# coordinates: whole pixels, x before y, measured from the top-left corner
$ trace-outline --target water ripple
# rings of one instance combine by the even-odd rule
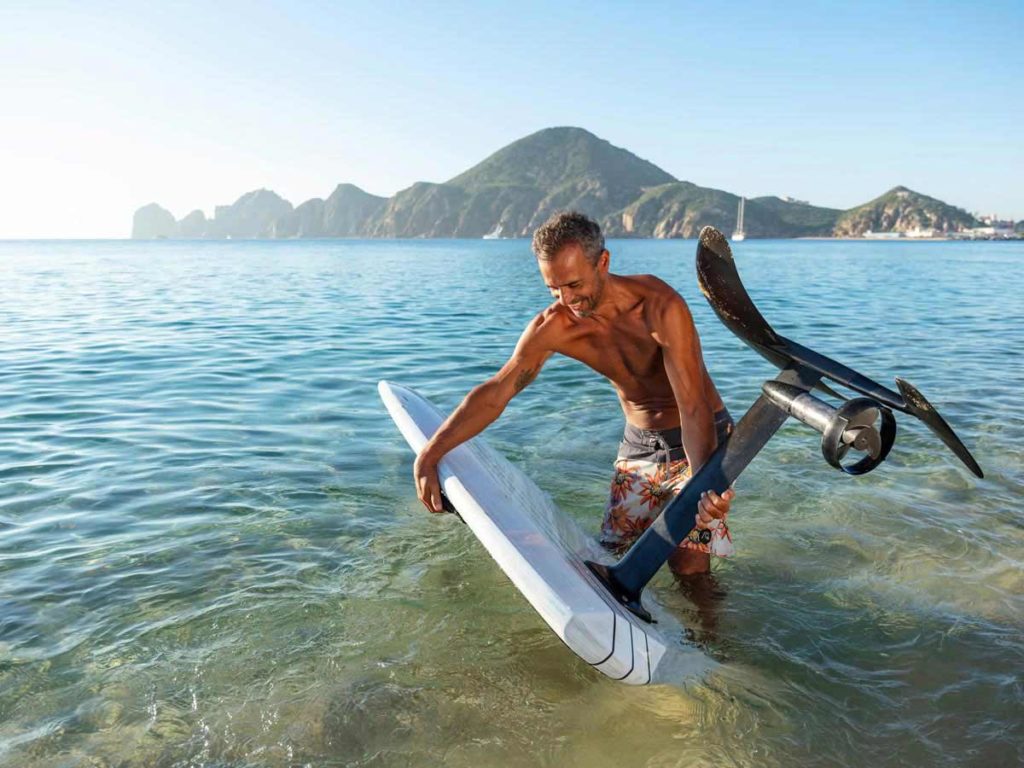
[[[1009,765],[1024,762],[1020,670],[1024,661],[1024,416],[1024,274],[1020,244],[747,242],[736,256],[752,295],[779,331],[884,381],[903,374],[928,395],[974,450],[988,477],[979,484],[923,428],[904,419],[891,461],[865,479],[842,478],[820,460],[815,436],[800,425],[788,425],[739,482],[734,523],[738,557],[717,567],[710,606],[699,609],[662,574],[654,582],[659,599],[684,625],[686,637],[723,662],[714,674],[683,686],[626,691],[575,660],[546,629],[462,525],[423,513],[411,492],[411,458],[376,398],[378,378],[413,384],[447,408],[503,363],[524,325],[548,299],[525,241],[336,242],[249,243],[2,243],[0,392],[0,763],[6,765],[568,765]],[[488,433],[490,441],[528,471],[566,511],[594,530],[622,420],[612,388],[572,361],[555,359]],[[611,244],[615,270],[663,275],[688,299],[700,329],[707,363],[734,415],[742,412],[771,370],[719,324],[697,290],[692,271],[693,243],[626,241]]]

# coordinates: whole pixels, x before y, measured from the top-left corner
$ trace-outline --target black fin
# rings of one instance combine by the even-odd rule
[[[977,478],[984,478],[982,470],[970,452],[948,424],[920,391],[906,380],[896,377],[896,383],[906,403],[906,411],[915,416],[927,425],[931,431],[939,437],[945,445],[949,447]]]

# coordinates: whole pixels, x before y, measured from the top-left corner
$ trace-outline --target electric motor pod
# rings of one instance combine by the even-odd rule
[[[896,424],[892,411],[871,398],[859,397],[847,400],[838,409],[799,387],[776,380],[763,383],[762,391],[773,403],[787,414],[806,424],[822,434],[821,452],[829,464],[851,475],[863,474],[877,467],[887,456],[895,440]],[[851,448],[868,454],[859,461],[845,466],[842,461]],[[882,424],[876,426],[879,416]]]
[[[892,411],[874,400],[864,397],[858,397],[847,401],[837,409],[822,435],[821,447],[824,458],[831,465],[850,475],[859,475],[867,473],[879,465],[888,455],[895,441],[896,421]],[[867,454],[854,464],[845,465],[841,462],[851,448]],[[881,424],[876,428],[875,423],[880,416]]]

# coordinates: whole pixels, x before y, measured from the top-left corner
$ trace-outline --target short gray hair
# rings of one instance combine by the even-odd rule
[[[605,247],[605,240],[600,228],[596,221],[577,211],[561,211],[554,214],[533,233],[532,248],[537,258],[543,260],[551,260],[566,246],[574,243],[580,246],[591,263],[596,265]]]

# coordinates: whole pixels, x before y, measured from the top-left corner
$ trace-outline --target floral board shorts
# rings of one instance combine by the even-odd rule
[[[683,449],[681,428],[659,431],[643,430],[627,423],[614,466],[615,470],[601,528],[601,544],[612,551],[621,555],[650,525],[690,479],[691,471]],[[725,557],[733,553],[731,536],[724,521],[716,520],[710,527],[712,531],[710,543],[698,545],[701,551]],[[714,415],[717,437],[720,443],[732,432],[734,424],[727,410],[723,409]]]

